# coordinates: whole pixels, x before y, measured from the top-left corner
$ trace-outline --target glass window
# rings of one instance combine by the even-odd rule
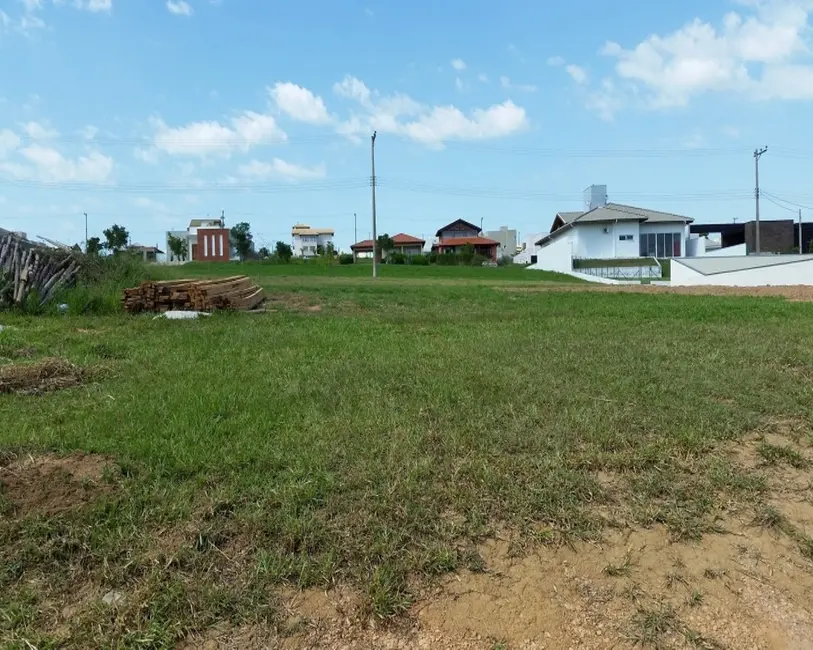
[[[663,233],[657,233],[657,249],[656,256],[659,258],[663,258],[665,255],[665,237]]]
[[[681,236],[678,232],[673,235],[673,257],[681,257]]]
[[[664,237],[665,241],[664,248],[664,253],[663,257],[670,257],[672,253],[672,233],[666,233]]]

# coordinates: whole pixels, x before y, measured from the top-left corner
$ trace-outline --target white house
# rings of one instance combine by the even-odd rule
[[[691,217],[610,202],[606,201],[606,186],[591,186],[586,192],[585,210],[581,212],[561,212],[556,215],[549,233],[535,241],[535,251],[529,252],[538,258],[534,268],[569,273],[573,270],[573,259],[599,259],[664,258],[683,257],[691,253],[689,225],[694,221]]]
[[[292,248],[294,256],[306,258],[315,257],[317,254],[318,247],[325,248],[329,243],[333,244],[334,230],[330,228],[312,228],[308,225],[304,224],[296,224],[292,229]]]

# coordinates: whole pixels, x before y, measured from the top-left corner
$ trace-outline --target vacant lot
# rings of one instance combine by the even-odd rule
[[[813,499],[808,468],[813,455],[813,305],[781,298],[572,291],[510,269],[387,269],[375,284],[355,269],[249,267],[271,296],[268,314],[217,315],[195,322],[171,322],[144,317],[0,317],[0,388],[0,516],[0,645],[12,648],[163,648],[366,647],[553,648],[568,647],[807,648],[813,644],[810,604],[813,585]],[[171,272],[193,275],[234,273],[233,267],[189,267]],[[10,385],[24,376],[24,391]]]

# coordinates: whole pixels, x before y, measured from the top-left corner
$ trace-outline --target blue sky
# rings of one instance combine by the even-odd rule
[[[760,167],[762,189],[787,202],[762,200],[763,218],[791,218],[796,204],[813,207],[813,33],[810,28],[813,0],[717,0],[670,2],[575,0],[568,2],[458,0],[403,2],[376,0],[303,0],[289,3],[233,0],[0,0],[0,226],[73,243],[84,239],[84,212],[88,212],[91,237],[114,222],[128,226],[134,242],[163,243],[166,229],[184,227],[190,218],[225,213],[228,224],[249,221],[260,245],[288,239],[293,222],[336,228],[338,245],[345,249],[353,240],[353,212],[357,213],[359,240],[370,234],[370,134],[376,129],[379,232],[430,235],[458,216],[494,229],[505,224],[527,233],[547,230],[557,210],[579,209],[582,190],[592,183],[607,183],[611,200],[687,214],[702,222],[753,218],[753,149],[769,145]]]

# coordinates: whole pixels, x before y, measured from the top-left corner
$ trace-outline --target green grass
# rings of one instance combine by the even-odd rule
[[[550,542],[599,538],[606,524],[600,507],[608,503],[632,525],[665,524],[675,539],[696,539],[715,527],[715,516],[732,501],[758,502],[765,488],[759,477],[738,470],[719,447],[752,431],[769,417],[810,418],[809,386],[797,370],[813,365],[813,306],[779,299],[508,290],[546,279],[523,269],[388,267],[376,283],[345,268],[190,265],[163,273],[198,276],[249,271],[279,300],[277,310],[263,315],[220,314],[190,323],[120,315],[41,317],[1,315],[0,363],[24,363],[42,356],[62,356],[79,365],[105,368],[97,384],[37,397],[0,394],[0,452],[81,451],[108,455],[116,465],[110,477],[117,487],[85,507],[53,515],[8,516],[9,504],[0,504],[0,613],[0,647],[53,647],[59,640],[53,604],[81,596],[62,647],[171,647],[176,640],[221,621],[272,623],[282,614],[276,596],[282,585],[325,587],[337,581],[356,586],[372,616],[395,617],[409,606],[421,581],[458,568],[483,569],[476,544],[504,526]],[[98,600],[108,589],[120,590],[127,598],[113,613]],[[658,637],[664,622],[643,615],[642,638]],[[322,305],[317,313],[298,310],[301,300]],[[610,492],[600,473],[619,477]]]

